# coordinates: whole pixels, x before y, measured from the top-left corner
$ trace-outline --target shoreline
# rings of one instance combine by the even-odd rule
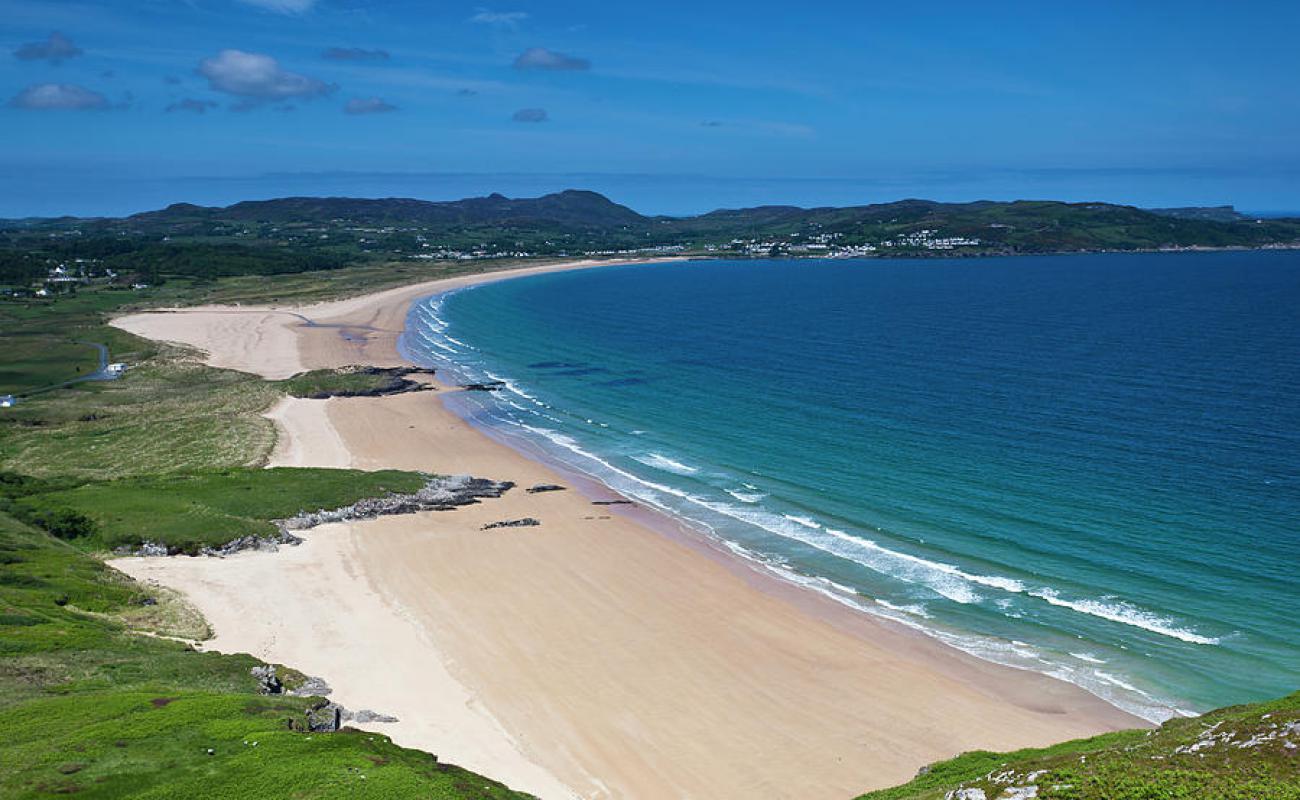
[[[463,472],[521,483],[506,497],[466,509],[355,523],[311,535],[289,564],[285,553],[241,555],[239,570],[214,559],[128,559],[114,564],[183,591],[213,623],[215,649],[243,649],[323,676],[348,706],[376,708],[403,721],[374,729],[521,788],[551,796],[820,796],[858,792],[902,782],[925,764],[970,748],[1010,749],[1145,724],[1071,684],[971,657],[917,631],[889,624],[770,573],[644,506],[593,507],[585,492],[618,496],[602,484],[587,485],[496,440],[447,409],[442,391],[389,397],[283,401],[270,412],[281,434],[272,463]],[[285,371],[357,364],[392,366],[402,363],[397,347],[411,303],[441,291],[528,274],[609,264],[576,262],[425,283],[303,309],[217,308],[126,317],[120,326],[143,335],[191,344],[209,352],[209,362],[274,377]],[[422,703],[400,693],[372,699],[362,673],[400,653],[440,679],[442,700]],[[250,585],[307,629],[288,639],[272,619],[261,632],[242,630]],[[545,524],[526,533],[482,533],[486,521],[536,514]],[[362,666],[342,620],[364,625],[370,662]],[[329,586],[303,597],[301,582],[313,573],[333,575]],[[528,495],[526,482],[562,482],[570,491]],[[470,715],[439,729],[423,717],[445,717],[453,704]],[[336,619],[312,620],[312,602],[328,607]],[[410,691],[421,687],[406,663],[400,684]],[[344,641],[322,647],[323,627]]]

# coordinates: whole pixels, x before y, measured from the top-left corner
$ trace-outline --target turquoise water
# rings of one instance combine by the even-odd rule
[[[1300,253],[1247,253],[1112,255],[935,261],[722,261],[606,268],[518,279],[429,298],[413,308],[405,344],[411,354],[467,378],[507,380],[505,392],[461,394],[458,410],[501,435],[522,440],[648,504],[673,512],[768,568],[871,614],[886,616],[988,659],[1058,675],[1151,719],[1285,693],[1300,687],[1300,580]]]

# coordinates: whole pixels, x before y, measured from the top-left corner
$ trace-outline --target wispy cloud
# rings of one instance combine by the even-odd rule
[[[166,113],[185,112],[203,114],[209,109],[217,107],[217,103],[210,101],[191,98],[185,98],[176,102],[169,104],[165,109]]]
[[[26,61],[44,60],[57,64],[65,60],[82,55],[83,51],[79,48],[68,38],[56,30],[45,41],[24,43],[13,52],[16,58]]]
[[[504,12],[481,9],[469,18],[468,22],[511,28],[516,28],[530,16],[527,12],[517,11]]]
[[[513,64],[515,69],[526,70],[565,71],[585,71],[590,69],[591,65],[590,61],[586,59],[568,55],[540,47],[534,47],[526,50],[516,58]]]
[[[526,123],[541,123],[549,121],[549,117],[547,111],[542,108],[527,108],[516,111],[512,117],[513,122]]]
[[[367,98],[354,98],[349,100],[343,109],[345,113],[351,115],[360,115],[391,112],[398,110],[398,107],[387,102],[378,97],[371,97]]]
[[[305,13],[314,7],[318,0],[238,0],[242,3],[278,13],[292,15]]]
[[[337,89],[336,85],[284,70],[272,56],[228,49],[201,61],[196,72],[208,80],[211,89],[245,98],[249,101],[286,100],[294,98],[308,99],[329,94]]]
[[[109,108],[109,103],[103,94],[77,85],[57,83],[45,83],[27,87],[10,100],[9,105],[15,108],[40,111],[49,110],[100,110]]]
[[[329,60],[342,61],[384,61],[390,59],[390,53],[382,49],[368,49],[353,47],[331,47],[322,52],[322,57]]]

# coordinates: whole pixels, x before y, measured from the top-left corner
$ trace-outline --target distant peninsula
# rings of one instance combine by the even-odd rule
[[[242,202],[221,208],[182,203],[122,218],[36,218],[0,221],[0,286],[26,288],[48,276],[51,268],[127,275],[134,282],[153,283],[168,276],[207,279],[240,275],[275,275],[378,263],[674,254],[725,257],[946,257],[1115,251],[1300,247],[1300,218],[1256,219],[1239,213],[1230,206],[1148,209],[1098,202],[1033,201],[948,203],[911,199],[863,206],[809,208],[770,206],[715,211],[688,217],[646,216],[592,191],[568,190],[535,198],[511,199],[499,194],[453,201],[298,197]]]

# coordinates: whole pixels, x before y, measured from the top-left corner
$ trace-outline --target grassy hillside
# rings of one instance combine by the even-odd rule
[[[88,798],[318,798],[331,797],[524,798],[500,784],[440,762],[428,754],[396,747],[384,736],[362,732],[304,733],[306,711],[320,701],[312,698],[259,694],[250,669],[260,663],[249,656],[204,653],[162,636],[175,634],[174,615],[161,613],[144,625],[140,614],[155,598],[149,591],[69,545],[0,512],[0,744],[0,796],[17,799],[70,794]],[[296,673],[280,670],[291,682]]]
[[[1155,731],[1125,731],[1048,747],[1008,753],[973,752],[933,765],[907,785],[863,795],[859,800],[1059,800],[1296,800],[1300,797],[1300,692],[1275,701],[1221,709],[1197,718],[1172,720]]]
[[[227,469],[132,477],[67,486],[68,481],[10,481],[9,498],[4,498],[5,476],[0,473],[0,506],[13,516],[40,527],[87,550],[102,551],[137,547],[145,542],[159,543],[171,550],[193,554],[205,546],[216,547],[246,536],[268,538],[278,533],[272,521],[305,512],[339,508],[364,498],[416,491],[426,483],[425,475],[394,471],[367,472],[337,469]]]

